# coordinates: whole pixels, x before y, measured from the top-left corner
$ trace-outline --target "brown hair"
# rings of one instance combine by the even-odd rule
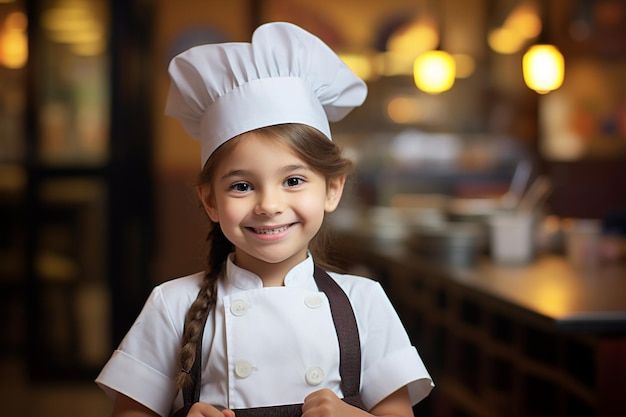
[[[185,319],[185,328],[181,348],[178,355],[181,371],[176,381],[179,387],[184,387],[192,382],[189,372],[195,360],[196,346],[199,341],[203,320],[209,313],[216,300],[217,281],[222,274],[228,254],[234,250],[232,243],[225,237],[217,223],[212,223],[207,238],[210,247],[207,259],[208,263],[197,299],[190,306]],[[340,148],[320,132],[309,126],[297,124],[281,124],[257,129],[255,133],[284,145],[301,159],[315,171],[325,176],[326,181],[348,175],[352,170],[352,162],[342,156]],[[222,145],[212,154],[200,174],[198,186],[211,186],[215,171],[219,163],[236,145],[240,141],[240,137],[235,137]],[[317,264],[326,269],[333,270],[327,259],[328,235],[323,227],[309,244],[309,248]]]

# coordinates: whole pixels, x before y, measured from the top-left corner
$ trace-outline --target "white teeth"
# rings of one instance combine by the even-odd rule
[[[268,235],[273,234],[277,234],[286,230],[287,230],[288,226],[284,226],[279,228],[273,229],[261,229],[253,228],[254,232],[260,234],[264,234]]]

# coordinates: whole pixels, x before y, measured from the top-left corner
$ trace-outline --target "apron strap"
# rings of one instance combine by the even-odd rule
[[[340,367],[341,387],[345,402],[361,409],[365,409],[359,394],[361,367],[361,354],[359,334],[355,316],[348,297],[338,284],[329,276],[327,272],[315,265],[314,270],[314,278],[318,287],[328,298],[332,316],[338,338],[340,353]],[[195,360],[190,373],[193,382],[183,388],[184,409],[188,409],[192,404],[199,401],[200,393],[200,386],[202,343],[202,339],[206,322],[209,313],[203,320],[200,338],[196,345],[196,353]],[[273,410],[276,417],[287,417],[301,414],[301,404],[273,407],[260,407],[243,410],[235,410],[237,417],[251,417],[268,415],[268,410]]]
[[[340,365],[341,387],[345,401],[364,410],[359,394],[361,369],[361,353],[359,333],[355,316],[348,297],[335,280],[330,277],[327,272],[315,265],[314,276],[318,288],[328,296],[332,316],[338,338],[340,353]]]

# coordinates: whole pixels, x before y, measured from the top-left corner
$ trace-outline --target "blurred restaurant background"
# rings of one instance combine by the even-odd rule
[[[108,416],[111,404],[92,381],[132,323],[154,284],[201,270],[207,250],[205,240],[207,221],[196,199],[194,185],[200,167],[199,148],[176,121],[162,115],[169,82],[166,68],[171,57],[196,44],[249,40],[255,27],[266,21],[291,21],[323,38],[369,85],[367,102],[332,128],[334,139],[357,164],[340,209],[327,219],[338,235],[332,254],[343,268],[379,279],[392,298],[437,385],[431,396],[415,408],[416,416],[616,416],[626,412],[620,396],[626,389],[626,0],[229,0],[0,0],[0,383],[2,416]],[[555,60],[540,61],[538,75],[555,81],[554,86],[532,84],[528,51],[539,44],[557,51]],[[432,54],[443,57],[443,64],[425,61]]]

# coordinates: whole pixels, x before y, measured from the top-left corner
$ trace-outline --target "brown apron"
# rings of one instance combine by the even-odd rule
[[[332,316],[339,342],[341,389],[344,396],[343,401],[359,408],[366,410],[360,398],[359,390],[361,369],[361,355],[359,335],[355,317],[351,305],[347,296],[337,283],[322,269],[316,265],[314,271],[314,278],[319,289],[326,294],[329,301]],[[302,413],[302,403],[275,406],[234,409],[236,417],[300,417]],[[171,417],[181,417],[186,416],[189,410],[194,403],[199,401],[200,391],[201,335],[200,340],[197,344],[196,359],[190,372],[193,383],[183,389],[184,407],[174,413]]]

